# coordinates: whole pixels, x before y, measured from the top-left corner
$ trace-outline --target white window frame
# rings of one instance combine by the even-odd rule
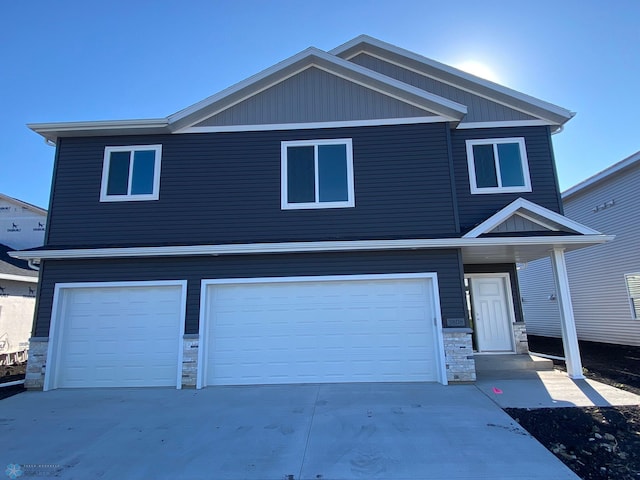
[[[354,179],[353,168],[353,151],[351,138],[343,138],[339,139],[281,141],[281,206],[282,210],[303,209],[345,208],[355,207]],[[318,156],[318,146],[323,145],[339,145],[342,144],[346,145],[347,169],[347,179],[348,201],[326,202],[320,202],[319,197]],[[287,148],[291,146],[314,146],[315,192],[315,201],[303,203],[289,203],[287,187],[288,182],[287,155]]]
[[[135,201],[159,200],[160,178],[160,174],[162,151],[162,145],[157,144],[154,145],[116,146],[106,146],[104,154],[100,198],[100,202]],[[152,194],[131,194],[133,168],[133,156],[136,151],[148,151],[152,149],[155,153],[153,188]],[[111,152],[130,152],[129,176],[128,181],[128,193],[125,195],[108,195],[107,190]]]
[[[625,280],[625,284],[629,301],[630,308],[631,314],[632,319],[636,320],[640,320],[640,311],[636,311],[635,304],[634,306],[633,299],[636,298],[640,298],[632,295],[630,288],[629,277],[632,276],[640,276],[640,272],[636,273],[630,273],[624,275]]]
[[[471,193],[476,194],[513,193],[522,192],[532,192],[525,141],[524,137],[512,137],[510,138],[476,139],[466,140],[467,159]],[[516,143],[519,145],[524,184],[523,186],[515,186],[503,187],[501,178],[497,145],[507,143]],[[478,187],[475,172],[475,164],[473,150],[473,145],[493,145],[493,148],[498,186],[496,187]]]

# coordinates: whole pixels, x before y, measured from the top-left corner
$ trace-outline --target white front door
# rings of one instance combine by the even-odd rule
[[[474,320],[474,329],[478,351],[483,352],[510,352],[514,351],[513,343],[512,324],[514,318],[510,287],[508,274],[468,275],[470,281]]]

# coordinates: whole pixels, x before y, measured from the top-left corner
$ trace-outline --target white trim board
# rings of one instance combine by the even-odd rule
[[[181,307],[178,341],[178,348],[176,389],[182,389],[183,351],[184,347],[183,340],[186,316],[187,284],[187,280],[159,280],[157,281],[134,281],[112,282],[89,282],[55,283],[47,350],[47,363],[49,367],[45,370],[45,374],[43,390],[46,391],[57,387],[54,384],[59,356],[57,345],[62,312],[64,305],[64,290],[87,288],[132,287],[175,286],[181,287]]]
[[[518,127],[541,126],[557,126],[557,124],[546,120],[512,120],[508,121],[498,121],[476,122],[462,122],[455,128],[459,130],[468,129],[497,128]]]
[[[614,236],[597,233],[589,235],[473,238],[467,236],[460,238],[381,240],[337,241],[269,243],[209,245],[164,246],[148,247],[100,248],[24,251],[10,252],[11,257],[25,259],[115,258],[184,256],[205,255],[230,255],[276,253],[330,252],[341,251],[392,250],[417,249],[450,249],[479,246],[498,246],[561,245],[598,244],[613,240]]]
[[[384,274],[342,275],[312,276],[239,278],[201,279],[199,321],[199,331],[200,347],[198,353],[198,368],[196,389],[204,388],[205,362],[203,345],[207,342],[207,327],[205,320],[207,312],[207,288],[212,285],[255,284],[282,283],[289,283],[333,281],[384,280],[421,279],[430,280],[432,288],[435,342],[438,349],[437,357],[439,382],[444,385],[448,384],[446,372],[446,363],[439,288],[437,272],[422,272],[418,273]]]
[[[443,116],[432,115],[434,116],[393,118],[383,119],[343,121],[318,122],[300,123],[266,124],[218,126],[185,127],[174,132],[174,134],[203,133],[240,132],[253,131],[295,130],[333,128],[372,126],[401,125],[406,124],[437,123],[451,121]]]

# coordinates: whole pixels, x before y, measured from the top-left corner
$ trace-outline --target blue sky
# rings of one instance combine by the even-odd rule
[[[26,127],[25,123],[165,117],[313,45],[326,51],[364,33],[455,67],[470,60],[483,63],[494,72],[500,83],[578,113],[553,140],[559,178],[563,190],[639,150],[640,70],[637,25],[640,20],[640,0],[563,0],[509,1],[353,0],[219,1],[111,0],[103,2],[64,0],[21,0],[0,5],[0,97],[3,113],[0,117],[0,192],[47,208],[55,149]]]

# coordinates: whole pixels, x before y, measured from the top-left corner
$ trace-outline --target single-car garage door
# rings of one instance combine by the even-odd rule
[[[57,293],[58,303],[55,329],[54,358],[52,363],[54,379],[50,379],[49,388],[100,387],[176,386],[178,381],[179,353],[183,315],[183,285],[141,285],[137,284],[122,286],[60,288]]]
[[[329,280],[294,279],[282,281],[272,279],[249,283],[211,283],[206,286],[205,296],[204,342],[202,384],[207,385],[271,384],[280,383],[438,381],[439,349],[437,340],[432,278],[394,278],[338,279],[329,276]]]

